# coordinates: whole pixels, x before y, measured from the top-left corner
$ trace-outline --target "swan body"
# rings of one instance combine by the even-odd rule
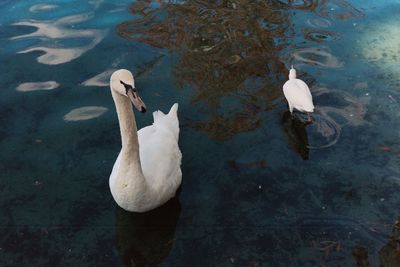
[[[290,113],[294,114],[293,113],[293,108],[301,112],[305,112],[310,113],[314,111],[313,99],[309,88],[305,82],[300,79],[296,79],[296,71],[292,66],[289,72],[289,79],[283,86],[283,90],[284,94],[289,106]]]
[[[110,85],[117,112],[120,127],[122,147],[114,165],[109,180],[109,185],[113,198],[121,208],[133,212],[145,212],[162,205],[174,196],[181,183],[182,173],[180,168],[182,156],[178,145],[179,133],[179,123],[177,115],[178,106],[177,102],[172,106],[168,114],[158,111],[153,112],[154,123],[137,131],[135,118],[132,108],[132,104],[141,112],[145,112],[145,106],[136,91],[132,74],[126,70],[118,70],[111,75]]]

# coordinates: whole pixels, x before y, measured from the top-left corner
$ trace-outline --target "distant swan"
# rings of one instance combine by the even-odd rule
[[[110,80],[110,86],[118,117],[122,142],[122,148],[112,170],[109,181],[110,188],[113,198],[121,208],[133,212],[145,212],[160,206],[173,197],[181,182],[182,175],[180,167],[182,156],[178,145],[179,131],[179,123],[177,115],[178,103],[174,104],[167,115],[158,110],[153,113],[154,121],[153,125],[145,127],[138,131],[134,114],[132,110],[132,104],[141,112],[145,112],[146,108],[135,87],[133,75],[130,71],[122,69],[114,72]]]
[[[312,120],[309,113],[313,112],[314,108],[312,96],[309,88],[305,82],[301,80],[296,78],[296,71],[292,65],[289,74],[289,79],[283,86],[283,90],[284,94],[289,106],[290,113],[293,114],[293,109],[297,109],[299,111],[308,113],[308,121],[311,122]]]

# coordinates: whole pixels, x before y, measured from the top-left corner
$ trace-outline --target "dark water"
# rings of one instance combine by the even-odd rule
[[[297,267],[320,266],[370,266],[400,266],[393,235],[399,239],[399,226],[393,226],[400,213],[400,148],[398,144],[400,99],[398,62],[400,58],[399,1],[323,1],[214,1],[176,1],[170,3],[155,1],[61,1],[32,1],[0,1],[0,266],[284,266]],[[117,117],[108,87],[109,75],[117,68],[128,68],[135,74],[138,87],[150,113],[137,114],[138,127],[152,123],[151,112],[158,109],[165,111],[175,102],[179,102],[183,182],[177,197],[161,208],[146,214],[127,213],[117,207],[109,193],[108,178],[120,147]],[[291,64],[295,65],[301,78],[310,85],[316,107],[313,125],[305,124],[301,114],[291,121],[281,89]]]

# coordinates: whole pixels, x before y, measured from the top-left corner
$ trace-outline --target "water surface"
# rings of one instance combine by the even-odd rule
[[[399,128],[399,35],[397,14],[400,10],[399,1],[258,1],[171,1],[55,1],[1,1],[0,6],[0,152],[0,266],[298,266],[356,266],[368,260],[372,266],[396,266],[392,228],[398,216],[400,181],[398,134]],[[135,74],[137,86],[149,110],[146,114],[135,114],[139,128],[152,123],[151,111],[166,110],[179,101],[180,145],[183,155],[183,183],[177,197],[161,208],[146,214],[127,213],[116,206],[109,191],[108,178],[120,147],[118,122],[108,86],[109,75],[118,68],[128,68]],[[313,125],[304,123],[305,117],[298,113],[292,121],[281,89],[292,63],[298,70],[298,75],[310,85],[316,107]]]

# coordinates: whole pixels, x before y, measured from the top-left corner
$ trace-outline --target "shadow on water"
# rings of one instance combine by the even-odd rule
[[[306,127],[309,123],[306,121],[302,120],[295,116],[292,117],[291,113],[289,111],[283,112],[282,119],[281,119],[284,131],[288,138],[289,143],[302,158],[302,159],[307,160],[309,159],[309,144],[307,132]]]
[[[124,266],[147,267],[157,266],[162,263],[169,253],[173,245],[176,226],[180,215],[181,209],[180,203],[178,197],[175,197],[162,206],[152,211],[144,213],[136,213],[128,212],[120,208],[117,211],[116,229],[117,239],[117,247]]]

